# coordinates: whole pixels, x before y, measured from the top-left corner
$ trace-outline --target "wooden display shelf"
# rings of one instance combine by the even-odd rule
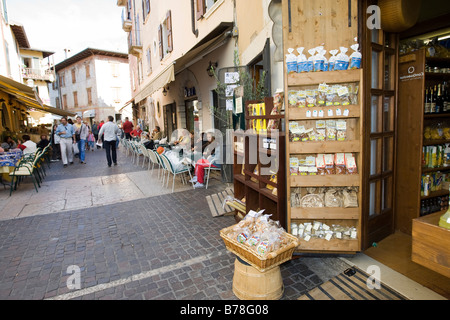
[[[288,87],[307,86],[311,85],[324,83],[331,84],[344,83],[359,82],[362,77],[362,73],[360,68],[356,70],[348,70],[336,71],[320,72],[296,73],[290,74],[287,76],[288,80]]]
[[[425,113],[424,116],[425,119],[429,119],[444,118],[448,118],[450,117],[450,113],[428,113],[430,114]]]
[[[428,173],[441,171],[445,171],[450,170],[450,166],[442,166],[440,167],[430,168],[426,167],[422,167],[422,172],[423,174]]]
[[[337,153],[359,153],[361,148],[360,141],[355,140],[353,141],[326,141],[316,142],[312,141],[308,142],[290,142],[290,153],[293,155],[302,153],[303,154],[308,154]]]
[[[450,143],[450,140],[448,139],[440,139],[438,140],[425,140],[423,141],[423,145],[426,146],[438,145]],[[447,115],[450,117],[450,114]]]
[[[348,252],[354,253],[360,251],[360,239],[348,240],[332,239],[328,241],[324,239],[311,238],[311,240],[307,242],[300,238],[300,243],[296,250],[298,252],[312,251],[313,252],[325,252],[323,251],[332,252]]]
[[[444,189],[442,190],[430,192],[431,193],[427,196],[421,196],[421,200],[424,200],[436,197],[449,195],[449,191],[448,189]]]
[[[341,219],[358,220],[360,215],[360,208],[332,208],[328,207],[314,208],[308,208],[299,207],[295,208],[291,208],[291,219],[295,220],[296,219],[317,219],[321,220],[326,219]]]
[[[290,176],[291,183],[290,184],[291,187],[311,187],[315,186],[326,187],[331,187],[360,186],[360,174],[354,174],[352,175],[327,175],[305,176]]]
[[[446,211],[442,211],[412,220],[412,261],[424,266],[445,276],[450,278],[450,246],[448,245],[450,242],[450,230],[444,228],[439,226],[439,219]]]
[[[289,121],[302,120],[318,120],[335,119],[360,118],[360,106],[349,105],[347,106],[330,106],[307,108],[309,107],[298,108],[289,107]],[[324,111],[324,117],[310,117],[310,118],[306,116],[307,111],[311,111],[312,114],[315,110],[319,114],[319,111]],[[342,114],[341,116],[336,116],[336,112],[337,108],[341,110]],[[343,112],[347,109],[349,110],[349,116],[343,116]],[[328,111],[329,109],[333,110],[333,116],[328,116]]]

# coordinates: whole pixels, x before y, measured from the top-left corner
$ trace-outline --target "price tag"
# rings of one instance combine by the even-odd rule
[[[334,110],[330,109],[328,111],[328,117],[332,117],[333,115],[333,111]]]
[[[323,118],[324,116],[324,112],[325,111],[321,110],[319,112],[319,117]]]
[[[313,117],[318,117],[318,112],[319,111],[315,110],[313,112]]]
[[[349,110],[347,109],[345,109],[343,115],[346,117],[350,116],[349,115]]]
[[[312,114],[310,110],[309,110],[307,111],[306,112],[306,116],[307,118],[311,118]]]
[[[337,108],[339,109],[336,109],[336,116],[341,116],[342,114],[341,109]]]
[[[341,239],[342,237],[342,233],[340,232],[336,232],[336,238]]]

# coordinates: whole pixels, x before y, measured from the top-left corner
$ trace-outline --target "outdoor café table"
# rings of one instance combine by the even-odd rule
[[[19,150],[17,151],[13,151],[7,152],[0,154],[0,183],[4,185],[4,186],[9,185],[4,183],[4,180],[10,181],[9,174],[13,171],[15,166],[21,158],[22,156],[22,152],[23,151]]]

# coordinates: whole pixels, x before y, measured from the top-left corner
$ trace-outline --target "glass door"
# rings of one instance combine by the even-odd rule
[[[375,242],[379,241],[394,232],[394,192],[396,132],[395,122],[396,110],[396,73],[398,38],[396,34],[389,34],[377,29],[371,30],[367,29],[366,36],[366,46],[365,51],[366,55],[365,66],[366,71],[365,100],[365,139],[366,143],[365,154],[366,172],[364,173],[365,191],[363,209],[365,221],[365,235],[362,248],[368,248]]]

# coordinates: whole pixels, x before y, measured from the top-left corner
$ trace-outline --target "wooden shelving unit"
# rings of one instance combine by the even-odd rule
[[[285,140],[285,133],[280,131],[276,134],[272,132],[258,134],[255,132],[251,133],[247,132],[235,132],[233,138],[234,143],[233,147],[234,153],[234,188],[235,198],[240,199],[246,198],[246,210],[247,214],[251,210],[265,209],[265,213],[272,214],[271,220],[278,221],[286,229],[286,197]],[[246,101],[245,110],[246,128],[250,128],[250,122],[253,120],[266,120],[266,124],[271,119],[278,119],[282,121],[285,115],[270,115],[273,107],[273,98],[266,98],[264,102],[266,112],[266,116],[253,116],[248,113],[248,104],[262,103],[259,101]],[[264,139],[268,138],[275,139],[274,144],[274,149],[269,149],[265,148]],[[270,168],[276,169],[277,181],[275,182],[270,181]],[[236,144],[243,143],[243,151],[236,150]],[[275,194],[268,186],[277,189]],[[254,173],[256,167],[260,168],[257,174]],[[273,167],[270,166],[275,163]]]
[[[423,147],[450,143],[448,139],[430,140],[424,140],[424,128],[431,123],[438,121],[450,125],[450,113],[438,114],[425,114],[425,88],[450,80],[450,75],[446,73],[425,72],[425,65],[444,68],[450,67],[450,58],[431,58],[427,57],[424,49],[399,57],[399,79],[398,126],[398,138],[396,186],[396,228],[408,234],[412,232],[413,220],[420,217],[421,201],[449,194],[448,190],[442,190],[431,192],[429,196],[421,196],[421,180],[422,174],[430,174],[438,171],[449,172],[450,167],[441,166],[436,168],[422,167]],[[414,78],[407,77],[414,67]]]
[[[335,224],[343,226],[353,226],[357,228],[357,239],[351,240],[332,239],[328,241],[324,239],[312,238],[308,241],[300,240],[300,244],[296,251],[300,253],[316,252],[321,253],[355,253],[361,250],[362,224],[361,198],[362,192],[362,174],[344,175],[323,175],[291,176],[287,169],[287,221],[289,232],[291,222],[300,223],[318,221],[330,225]],[[288,129],[290,120],[306,126],[318,120],[337,119],[346,119],[348,133],[346,141],[296,142],[290,142],[288,133],[286,137],[286,167],[289,168],[289,160],[291,156],[317,154],[354,153],[359,173],[363,172],[362,152],[363,148],[362,134],[363,118],[363,106],[361,90],[358,95],[358,105],[306,108],[286,107],[286,125]],[[359,187],[358,198],[358,208],[332,208],[328,207],[314,208],[290,207],[291,188],[300,187],[347,187]],[[347,70],[345,71],[321,72],[287,75],[285,77],[285,92],[292,90],[299,90],[305,87],[317,86],[324,83],[328,85],[353,83],[362,88],[363,70]],[[310,110],[324,110],[324,116],[319,118],[309,118],[306,113]],[[336,116],[336,109],[348,109],[348,116]],[[333,109],[333,116],[328,116],[326,110]],[[285,105],[289,106],[288,98],[286,93]]]

